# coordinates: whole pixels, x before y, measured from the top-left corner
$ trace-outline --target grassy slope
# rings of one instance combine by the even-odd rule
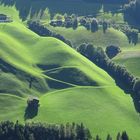
[[[96,46],[101,47],[106,47],[109,45],[116,45],[121,47],[122,53],[121,53],[116,57],[113,60],[122,65],[123,65],[131,72],[136,76],[140,77],[140,70],[139,72],[140,67],[139,62],[140,64],[140,45],[138,41],[138,44],[136,46],[132,46],[134,45],[128,43],[128,39],[127,38],[122,32],[115,30],[111,28],[108,30],[106,34],[103,34],[102,30],[97,31],[99,32],[93,33],[92,33],[88,31],[84,28],[82,27],[80,27],[76,30],[71,29],[73,28],[68,29],[59,27],[55,27],[55,28],[50,27],[50,29],[54,30],[54,31],[64,35],[67,38],[71,40],[75,48],[76,47],[80,45],[80,44],[85,42],[89,43],[89,42]]]
[[[1,24],[0,27],[1,27],[0,38],[2,38],[0,42],[0,57],[15,67],[26,72],[27,73],[44,78],[50,78],[42,73],[42,70],[37,67],[36,64],[41,64],[45,65],[50,64],[56,64],[63,68],[64,67],[73,67],[73,66],[82,71],[88,76],[97,81],[101,87],[97,88],[89,87],[78,88],[74,88],[52,92],[40,97],[40,105],[38,116],[33,120],[40,121],[47,121],[51,123],[57,123],[70,121],[83,122],[95,133],[100,133],[104,137],[108,133],[115,135],[117,132],[125,129],[129,132],[130,136],[137,140],[139,133],[138,133],[140,129],[139,125],[139,118],[137,113],[136,113],[131,100],[129,96],[124,94],[115,84],[111,78],[103,71],[97,67],[89,61],[80,55],[63,43],[53,38],[42,38],[33,33],[27,29],[19,22],[14,22],[6,25]],[[0,120],[10,119],[16,121],[14,120],[18,119],[23,122],[23,118],[26,104],[25,98],[14,96],[9,93],[6,94],[1,92],[0,97],[0,115]],[[18,85],[22,85],[16,78]],[[109,87],[102,87],[103,85]],[[12,80],[14,80],[9,74]],[[4,75],[3,77],[8,75]]]
[[[140,64],[139,66],[140,62],[140,46],[139,44],[136,46],[132,46],[134,47],[124,49],[119,55],[114,58],[114,61],[120,64],[125,66],[129,71],[135,75],[135,76],[140,77]]]
[[[102,137],[105,137],[107,133],[111,133],[115,138],[117,131],[121,131],[126,130],[130,135],[133,139],[137,140],[137,136],[139,135],[139,129],[140,131],[139,123],[140,119],[137,113],[136,113],[130,98],[129,96],[124,94],[119,88],[115,87],[108,87],[92,88],[86,87],[88,88],[74,88],[50,93],[41,97],[40,102],[41,100],[41,104],[38,115],[34,120],[39,121],[46,121],[52,123],[61,123],[72,122],[74,121],[79,123],[82,122],[92,130],[93,134],[97,134],[97,133],[101,134]]]
[[[20,23],[12,22],[14,23],[9,23],[3,26],[5,27],[1,29],[0,37],[1,35],[2,40],[0,41],[1,47],[1,57],[9,63],[22,70],[32,74],[38,76],[42,77],[43,75],[42,70],[35,66],[38,64],[45,65],[49,65],[49,64],[53,65],[57,64],[57,65],[62,67],[63,69],[63,66],[74,66],[79,69],[84,72],[85,75],[92,77],[92,81],[94,79],[98,83],[99,81],[99,85],[103,83],[103,84],[108,83],[105,81],[107,77],[109,81],[113,80],[107,76],[107,74],[75,51],[60,41],[56,39],[52,38],[43,38],[38,36],[27,29],[22,25]],[[0,26],[3,27],[2,23]]]
[[[16,96],[11,95],[7,93],[8,94],[2,93],[0,93],[0,115],[1,113],[0,118],[0,120],[10,120],[14,121],[19,120],[22,122],[24,121],[24,113],[26,106],[26,100],[23,98]]]
[[[67,29],[62,27],[57,27],[53,28],[51,27],[49,28],[63,35],[67,38],[70,39],[75,47],[79,46],[81,43],[85,43],[85,42],[89,43],[89,42],[96,46],[101,47],[107,47],[109,45],[113,45],[111,44],[117,45],[122,47],[129,46],[129,44],[126,36],[122,33],[116,30],[115,30],[112,28],[109,29],[105,35],[102,30],[101,28],[98,32],[93,33],[89,31],[87,31],[84,27],[80,27],[76,30],[74,30],[71,28]]]

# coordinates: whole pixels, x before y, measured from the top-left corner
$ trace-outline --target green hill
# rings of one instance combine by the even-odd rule
[[[101,29],[97,32],[93,33],[90,31],[89,31],[83,27],[79,27],[78,29],[74,30],[71,28],[68,29],[63,27],[48,27],[52,30],[56,32],[61,34],[68,39],[71,40],[72,43],[74,47],[78,47],[81,43],[91,43],[96,46],[99,47],[104,47],[104,48],[108,46],[113,44],[114,45],[120,46],[123,47],[130,46],[128,42],[128,40],[125,34],[119,31],[112,28],[109,28],[106,34],[104,34],[102,29]]]
[[[38,96],[40,100],[40,107],[37,116],[32,119],[26,121],[37,121],[53,123],[72,122],[82,122],[90,129],[93,134],[99,133],[104,138],[109,132],[114,138],[118,131],[126,130],[133,139],[138,140],[140,128],[139,123],[140,119],[138,114],[135,110],[131,97],[127,95],[118,87],[116,85],[113,79],[104,71],[61,41],[51,37],[41,37],[29,30],[16,16],[17,14],[14,8],[11,8],[0,6],[3,13],[10,14],[14,13],[15,17],[13,17],[14,22],[10,23],[0,23],[0,74],[0,121],[7,120],[18,121],[24,122],[24,118],[27,98],[32,95],[34,96]],[[116,35],[123,37],[126,41],[126,37],[121,33],[110,29],[110,38],[112,32]]]
[[[131,48],[127,47],[129,48],[123,50],[122,53],[121,53],[117,56],[114,58],[114,61],[118,63],[119,64],[123,65],[133,74],[138,77],[140,77],[140,73],[139,68],[140,70],[140,64],[139,66],[140,62],[140,45],[138,44],[137,46],[129,47]]]

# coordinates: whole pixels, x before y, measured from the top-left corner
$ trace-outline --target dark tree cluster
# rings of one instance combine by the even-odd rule
[[[121,51],[120,47],[113,45],[111,45],[107,47],[105,51],[106,51],[107,56],[111,59],[121,52]]]
[[[106,32],[109,26],[109,22],[106,20],[97,19],[92,17],[82,17],[79,22],[80,22],[80,25],[85,27],[87,30],[91,30],[91,32],[94,32],[98,31],[100,25],[101,27],[102,25],[103,31],[103,33],[107,33]]]
[[[64,17],[64,21],[61,19],[57,20],[59,19],[56,20],[52,20],[50,23],[51,26],[58,27],[63,27],[77,29],[79,21],[78,23],[78,19],[76,15],[74,14],[70,15],[72,16],[65,15]]]
[[[140,11],[140,0],[129,0],[131,1],[127,4],[125,4],[124,8],[125,14],[127,14],[134,18],[137,23],[140,23],[140,13],[139,15]]]
[[[61,35],[51,31],[46,27],[42,25],[38,22],[33,21],[29,21],[28,24],[28,28],[36,33],[41,36],[45,36],[54,37],[62,41],[72,47],[71,41],[67,40],[66,38]]]
[[[125,67],[117,64],[108,58],[105,52],[102,48],[97,47],[97,48],[95,47],[91,44],[83,44],[79,46],[78,50],[79,52],[90,60],[97,65],[109,73],[116,81],[119,86],[121,86],[121,88],[125,88],[132,93],[136,95],[137,99],[137,103],[139,103],[140,101],[140,79],[135,77],[135,76],[130,73]]]
[[[96,18],[82,17],[80,20],[80,25],[85,27],[86,29],[92,31],[90,32],[94,32],[98,31],[99,25],[99,23],[97,19]]]
[[[7,15],[1,14],[0,15],[0,20],[7,20]]]
[[[65,125],[61,124],[61,125],[50,124],[32,123],[28,123],[24,125],[19,123],[18,121],[15,123],[9,121],[5,121],[0,123],[0,140],[92,140],[90,139],[96,140],[100,140],[102,139],[98,135],[94,137],[92,137],[90,132],[89,129],[85,128],[85,127],[81,122],[80,126],[79,124],[71,123],[73,124],[68,123]],[[130,140],[127,133],[125,131],[121,133],[118,133],[117,135],[116,140]],[[106,140],[112,140],[112,138],[108,133]]]
[[[58,27],[63,27],[77,29],[77,28],[79,25],[80,22],[80,25],[85,27],[86,29],[92,31],[90,32],[94,32],[98,31],[99,23],[97,19],[92,17],[92,16],[90,17],[86,16],[88,17],[83,17],[79,18],[81,17],[78,18],[76,15],[72,14],[71,16],[65,15],[64,17],[64,21],[60,20],[61,19],[57,20],[52,20],[50,23],[51,26]],[[100,24],[104,27],[103,28],[104,33],[105,33],[108,27],[107,21],[106,23],[105,21]]]
[[[137,44],[138,40],[138,35],[139,31],[136,29],[128,29],[130,30],[126,30],[126,32],[125,32],[128,38],[130,44],[131,43],[135,45]]]
[[[133,27],[129,26],[130,25],[120,24],[113,24],[111,25],[114,29],[122,31],[127,37],[130,44],[131,43],[135,45],[138,43],[138,35],[139,31]]]
[[[30,123],[23,125],[19,124],[18,121],[15,123],[7,121],[5,122],[1,122],[0,125],[0,140],[89,140],[92,138],[90,133],[89,129],[85,128],[85,126],[81,123],[80,125],[75,123],[71,124],[67,123],[66,125],[60,124],[62,125],[48,124],[34,123]]]
[[[98,31],[99,26],[100,24],[103,28],[103,33],[106,33],[106,31],[108,28],[108,23],[109,25],[108,21],[104,20],[105,21],[101,20],[102,21],[98,20],[91,15],[82,17],[78,17],[74,14],[73,14],[70,16],[67,15],[67,13],[64,17],[64,20],[63,20],[59,18],[55,20],[52,20],[50,23],[51,26],[56,27],[63,27],[77,29],[78,26],[80,25],[85,27],[86,29],[92,31],[90,32],[94,32]]]

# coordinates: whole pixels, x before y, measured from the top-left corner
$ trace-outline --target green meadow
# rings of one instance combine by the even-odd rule
[[[109,132],[115,139],[117,133],[126,130],[131,138],[135,140],[139,140],[140,124],[139,126],[140,116],[136,111],[131,96],[118,87],[113,79],[105,72],[75,50],[61,41],[52,37],[41,37],[27,28],[26,21],[24,23],[19,17],[20,13],[16,7],[11,5],[9,7],[2,5],[0,7],[0,12],[7,14],[12,16],[13,22],[9,23],[0,23],[0,68],[6,69],[6,71],[0,70],[0,121],[9,120],[14,121],[18,120],[23,123],[25,122],[24,116],[28,97],[33,96],[37,96],[40,101],[40,105],[37,116],[31,119],[25,120],[28,121],[43,122],[60,124],[61,123],[73,122],[80,123],[82,122],[89,128],[93,135],[98,134],[104,139]],[[59,27],[54,28],[52,27],[48,27],[52,30],[63,35],[65,37],[72,41],[74,46],[78,46],[82,43],[89,42],[98,47],[105,47],[112,44],[120,46],[122,50],[122,52],[112,60],[125,66],[130,72],[139,77],[140,75],[139,67],[140,57],[140,45],[134,46],[128,43],[128,39],[123,33],[110,27],[105,35],[101,29],[95,33],[88,32],[84,27],[80,27],[76,30]],[[32,88],[29,88],[29,83],[28,81],[30,77],[34,78],[32,85]],[[37,6],[37,2],[32,4]]]

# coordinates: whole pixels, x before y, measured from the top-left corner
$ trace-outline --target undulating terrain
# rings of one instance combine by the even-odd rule
[[[9,2],[8,0],[0,0],[0,12],[11,17],[13,21],[9,23],[0,23],[0,121],[9,120],[14,121],[19,120],[21,123],[34,121],[41,122],[55,123],[57,124],[71,122],[81,123],[82,122],[89,128],[92,133],[99,134],[104,139],[109,132],[115,139],[117,133],[126,130],[132,140],[139,140],[140,124],[140,115],[136,110],[132,99],[130,95],[124,92],[121,88],[117,86],[113,78],[106,72],[97,66],[85,57],[63,42],[53,37],[42,37],[27,28],[27,19],[34,18],[38,19],[42,11],[43,17],[39,18],[47,27],[48,23],[47,15],[43,14],[47,11],[47,6],[50,10],[51,16],[57,13],[63,14],[67,12],[71,14],[74,12],[80,15],[99,13],[104,5],[104,12],[113,11],[111,12],[116,12],[120,4],[113,5],[111,4],[93,4],[82,2],[80,7],[76,9],[74,6],[73,1],[68,4],[62,9],[57,2],[45,2],[42,0],[34,2],[31,0],[28,3],[21,0],[13,0],[13,2]],[[75,31],[71,28],[67,29],[62,27],[53,27],[49,26],[48,28],[62,35],[71,41],[75,47],[80,45],[81,43],[88,42],[100,47],[104,48],[112,44],[120,46],[122,51],[120,54],[113,58],[114,62],[124,65],[131,73],[140,78],[140,45],[138,41],[136,46],[129,44],[125,34],[113,28],[109,28],[105,35],[100,28],[95,34],[88,31],[83,27],[78,27]],[[27,118],[25,116],[27,104],[27,99],[31,96],[35,96],[39,98],[39,106],[37,115]],[[87,11],[81,10],[84,6]],[[21,6],[25,3],[25,7]],[[61,3],[66,3],[65,0]],[[58,8],[55,8],[57,4]],[[93,13],[90,11],[94,10]]]

